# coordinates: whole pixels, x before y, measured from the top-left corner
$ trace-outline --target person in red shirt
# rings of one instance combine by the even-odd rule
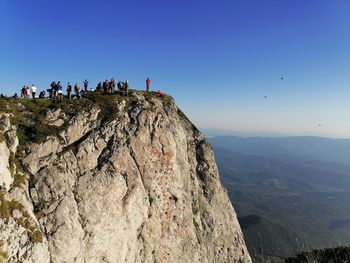
[[[146,81],[146,91],[149,92],[150,84],[151,82],[149,78],[147,78]]]

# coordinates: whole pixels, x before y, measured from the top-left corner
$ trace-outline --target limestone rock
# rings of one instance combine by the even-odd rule
[[[8,139],[0,144],[0,179],[6,186],[0,197],[1,207],[6,206],[6,214],[0,216],[0,251],[4,252],[10,262],[171,262],[251,262],[235,212],[225,190],[221,184],[212,150],[204,137],[180,111],[172,99],[148,96],[140,92],[132,94],[135,104],[125,100],[118,105],[118,113],[115,118],[106,122],[101,116],[102,109],[96,108],[61,118],[62,111],[51,112],[47,120],[50,125],[66,127],[60,133],[50,136],[43,143],[29,143],[26,147],[26,153],[21,162],[29,181],[25,190],[18,187],[10,188],[11,176],[5,172],[10,154],[16,141]],[[8,123],[0,127],[8,127],[12,125]]]
[[[8,114],[0,113],[0,188],[1,186],[8,190],[13,182],[13,177],[11,174],[11,169],[13,164],[11,162],[11,155],[13,156],[15,154],[18,144],[18,139],[16,135],[16,127],[10,124],[10,115]]]

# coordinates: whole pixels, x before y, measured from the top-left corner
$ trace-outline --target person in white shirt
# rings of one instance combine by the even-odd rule
[[[34,100],[37,90],[37,89],[34,84],[33,84],[31,88],[32,97]]]

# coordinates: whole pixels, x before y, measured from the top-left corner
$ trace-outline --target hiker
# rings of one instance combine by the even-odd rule
[[[21,90],[21,98],[25,98],[25,96],[26,86],[23,86]]]
[[[33,83],[31,88],[32,98],[35,99],[35,94],[36,96],[37,89]]]
[[[85,96],[87,92],[86,93],[85,89],[81,89],[79,93],[80,97],[84,97]]]
[[[109,80],[106,80],[106,86],[107,94],[110,94],[111,92],[111,85],[109,84],[111,84]]]
[[[110,80],[106,80],[106,85],[107,93],[110,94],[112,93],[112,81]]]
[[[124,95],[127,96],[128,96],[128,92],[129,88],[128,80],[126,80],[124,86]]]
[[[50,85],[51,89],[50,93],[50,97],[52,100],[55,96],[56,82],[54,81],[52,81]]]
[[[103,90],[106,95],[108,92],[108,80],[105,80],[102,85],[103,86]]]
[[[118,92],[121,96],[122,94],[122,85],[120,81],[117,83],[117,94]]]
[[[61,83],[60,80],[57,84],[57,96],[59,100],[62,100],[63,98],[63,88]]]
[[[67,98],[70,99],[71,99],[72,90],[72,86],[70,82],[68,82],[67,85]]]
[[[124,85],[121,86],[120,92],[121,90],[121,95],[126,96],[128,95],[128,91],[129,87],[128,80],[124,81],[126,82],[119,82]],[[118,87],[119,89],[119,86]]]
[[[58,81],[55,86],[54,89],[54,98],[57,98],[58,94],[58,89],[60,84],[61,85],[60,81]]]
[[[5,98],[4,94],[1,93],[0,96],[1,98]]]
[[[103,83],[99,82],[96,88],[97,93],[98,92],[101,92],[102,90],[102,84]]]
[[[40,99],[45,98],[46,92],[45,91],[41,91],[39,94],[39,98],[42,98]]]
[[[103,91],[103,93],[107,93],[107,84],[105,80],[102,85]]]
[[[151,82],[149,78],[147,78],[146,81],[146,91],[149,92],[150,84]]]
[[[163,97],[163,95],[160,90],[158,90],[157,95],[157,97]]]
[[[25,90],[25,98],[29,98],[31,89],[30,89],[28,85]]]
[[[115,82],[116,82],[114,78],[112,78],[110,82],[110,86],[111,94],[114,94],[115,92]]]
[[[76,98],[77,98],[81,97],[79,96],[79,92],[80,88],[78,83],[76,82],[74,86],[74,90]]]
[[[11,97],[17,99],[18,99],[18,94],[16,93]]]
[[[50,99],[54,99],[54,88],[50,88],[52,89],[49,89],[49,91],[50,97],[49,95]],[[56,85],[56,84],[55,83],[55,85]]]
[[[84,91],[87,92],[88,90],[88,83],[89,83],[87,79],[85,79],[85,81],[83,83],[84,87]]]

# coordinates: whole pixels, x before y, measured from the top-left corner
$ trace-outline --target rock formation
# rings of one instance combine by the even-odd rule
[[[106,96],[98,102],[92,98],[79,101],[49,102],[43,100],[24,102],[18,107],[20,100],[3,102],[0,115],[0,262],[99,262],[251,262],[235,212],[226,193],[221,184],[211,147],[203,136],[181,112],[170,97],[158,98],[152,94],[133,92],[129,98]],[[44,106],[47,110],[37,109],[38,105]]]

